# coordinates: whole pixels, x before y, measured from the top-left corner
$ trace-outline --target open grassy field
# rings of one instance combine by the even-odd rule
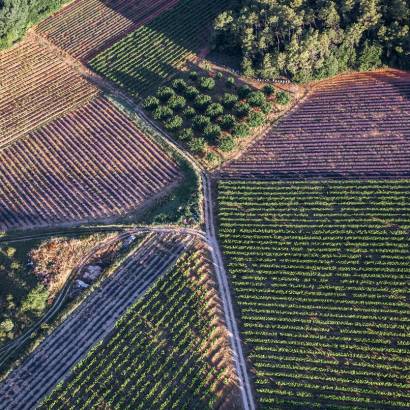
[[[410,399],[408,374],[410,367],[410,296],[408,283],[410,275],[410,180],[392,181],[310,181],[304,182],[220,181],[218,185],[219,234],[237,306],[243,341],[248,354],[250,371],[254,379],[257,402],[261,408],[296,409],[407,409]]]
[[[140,96],[150,92],[171,75],[204,46],[208,46],[208,33],[212,26],[212,21],[224,7],[228,4],[227,0],[216,1],[208,0],[180,0],[176,6],[163,13],[152,21],[138,28],[126,37],[92,59],[90,63],[91,67],[126,90],[134,96]]]
[[[207,254],[199,242],[195,247],[181,256],[174,267],[151,288],[141,299],[137,301],[117,323],[115,329],[77,365],[69,378],[55,389],[39,408],[44,409],[65,409],[117,407],[123,409],[187,409],[236,408],[235,390],[236,378],[224,325],[221,318],[220,303]]]

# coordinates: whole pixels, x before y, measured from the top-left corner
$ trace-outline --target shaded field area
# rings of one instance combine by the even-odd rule
[[[159,146],[147,137],[124,115],[105,99],[97,98],[75,111],[49,123],[44,127],[31,133],[0,152],[0,229],[5,230],[19,228],[36,227],[98,219],[122,215],[129,211],[133,211],[180,181],[182,176],[176,163],[163,152]]]
[[[92,68],[125,89],[134,96],[139,96],[151,91],[176,71],[203,46],[208,42],[208,31],[212,26],[212,21],[224,7],[228,4],[228,0],[215,1],[209,0],[181,0],[173,8],[163,13],[151,22],[140,27],[108,49],[96,56],[90,63]]]
[[[220,303],[207,254],[198,241],[194,246],[181,256],[174,267],[163,277],[138,301],[127,312],[117,323],[113,331],[74,369],[69,377],[52,392],[39,409],[60,409],[117,407],[123,409],[189,409],[234,408],[234,396],[236,381],[225,327],[221,318]]]
[[[357,177],[370,176],[375,177],[410,176],[410,74],[395,69],[374,72],[349,74],[340,76],[318,83],[308,97],[286,116],[281,119],[265,136],[255,143],[237,159],[224,167],[222,171],[223,175],[234,178],[241,177],[246,178],[255,177],[266,178],[291,176],[296,177]]]
[[[219,235],[237,306],[243,340],[250,364],[257,400],[261,408],[294,409],[407,409],[410,399],[408,373],[410,366],[410,296],[408,283],[410,272],[410,180],[392,181],[341,181],[303,182],[220,181],[218,188]]]
[[[100,51],[108,47],[140,25],[147,23],[176,4],[179,0],[154,0],[132,1],[122,0],[118,1],[110,0],[77,0],[61,10],[38,25],[37,32],[50,40],[56,45],[76,58],[87,61],[93,57]]]
[[[14,47],[0,53],[0,148],[11,142],[15,139],[57,117],[85,103],[98,94],[98,90],[91,85],[69,66],[55,57],[49,50],[30,36]]]

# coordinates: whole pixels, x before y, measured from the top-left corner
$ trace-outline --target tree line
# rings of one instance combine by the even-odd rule
[[[410,70],[410,0],[234,0],[232,8],[221,13],[215,21],[213,42],[216,49],[239,57],[244,74],[252,76],[256,75],[265,78],[284,76],[301,82],[328,77],[347,70],[358,70],[363,71],[387,65]]]
[[[4,48],[8,47],[21,38],[29,27],[59,8],[66,0],[0,0],[0,48]]]

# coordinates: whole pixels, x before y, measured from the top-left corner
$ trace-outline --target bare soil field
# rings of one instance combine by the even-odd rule
[[[262,177],[270,178],[283,176],[312,177],[359,177],[365,176],[377,177],[410,176],[410,73],[390,69],[381,71],[342,75],[313,85],[311,93],[293,110],[281,120],[237,159],[225,165],[222,170],[222,175],[230,177]]]
[[[0,53],[0,149],[15,139],[57,117],[85,103],[98,94],[98,90],[84,79],[64,62],[57,59],[49,49],[35,41],[32,36],[28,36],[25,40],[14,47]]]
[[[177,165],[154,143],[142,134],[130,120],[105,99],[97,98],[81,108],[54,121],[20,139],[0,153],[0,230],[43,226],[105,218],[123,214],[128,211],[134,210],[163,191],[181,178]]]
[[[37,28],[37,32],[45,36],[56,45],[75,57],[87,62],[101,51],[113,44],[118,40],[138,27],[149,22],[162,13],[175,5],[179,0],[146,0],[131,2],[124,0],[115,1],[111,0],[77,0],[72,3],[41,23]]]

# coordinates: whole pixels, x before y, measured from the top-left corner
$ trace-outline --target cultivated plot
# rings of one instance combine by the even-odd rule
[[[132,122],[105,99],[97,98],[75,111],[49,123],[44,127],[29,134],[26,138],[20,139],[0,153],[0,229],[5,230],[16,228],[35,227],[105,218],[120,215],[136,209],[180,181],[181,174],[176,163],[170,158],[153,142],[138,130]]]
[[[410,275],[409,233],[410,225],[410,180],[399,181],[279,182],[220,181],[219,186],[219,234],[237,305],[243,341],[247,350],[258,403],[263,408],[316,409],[408,409],[410,397],[408,376],[410,367],[410,296],[408,282]]]
[[[122,0],[118,1],[110,0],[77,0],[39,24],[36,31],[46,37],[56,45],[76,58],[87,61],[104,49],[108,47],[125,35],[141,25],[147,23],[176,4],[179,0],[154,0],[132,1]]]
[[[32,37],[28,36],[25,40],[14,47],[0,53],[0,148],[11,142],[15,139],[53,119],[85,103],[98,93],[97,89],[92,86],[70,67]]]
[[[234,177],[242,176],[247,177],[258,176],[262,177],[285,176],[296,174],[303,177],[322,176],[381,176],[410,175],[410,74],[395,70],[344,75],[319,83],[305,101],[286,116],[261,139],[254,144],[240,157],[224,167],[223,174]]]

